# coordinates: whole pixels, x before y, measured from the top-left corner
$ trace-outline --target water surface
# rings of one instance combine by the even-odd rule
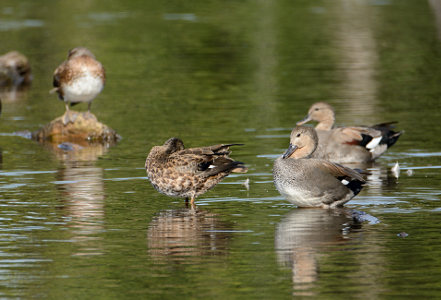
[[[295,297],[339,298],[439,297],[441,288],[440,197],[441,168],[440,139],[441,51],[436,2],[404,1],[220,1],[200,2],[114,1],[104,5],[97,1],[78,2],[20,1],[4,0],[0,6],[0,54],[15,49],[29,56],[35,80],[28,90],[2,91],[2,114],[0,118],[0,292],[1,298],[106,299],[142,298],[285,299]],[[282,198],[274,188],[271,172],[273,161],[288,145],[289,132],[314,101],[327,101],[335,107],[338,125],[367,125],[387,121],[398,121],[397,129],[405,131],[397,144],[368,168],[368,182],[362,192],[341,210],[331,211],[298,209]],[[98,119],[116,130],[124,138],[114,147],[93,147],[73,154],[10,134],[22,130],[36,130],[64,112],[64,104],[50,94],[53,70],[65,59],[68,49],[81,45],[90,48],[107,69],[107,85],[91,106]],[[149,148],[177,135],[190,147],[221,143],[245,143],[233,149],[233,157],[248,164],[249,173],[227,177],[220,185],[197,199],[198,211],[189,211],[182,200],[169,198],[156,192],[147,180],[143,164]],[[353,209],[365,214],[365,222],[353,221]],[[389,169],[398,161],[401,174],[397,179]]]

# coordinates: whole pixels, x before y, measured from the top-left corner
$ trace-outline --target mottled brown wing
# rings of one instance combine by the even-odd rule
[[[229,147],[232,146],[239,145],[243,145],[241,144],[217,144],[219,145],[207,146],[208,147],[191,148],[185,149],[180,151],[179,154],[186,154],[205,155],[228,155],[230,154]]]
[[[53,86],[57,88],[61,87],[60,86],[60,81],[61,79],[64,75],[66,71],[66,66],[67,62],[66,61],[59,65],[54,72],[53,77]]]
[[[214,152],[212,153],[220,154],[224,154],[225,152],[229,152],[229,147],[234,146],[241,146],[244,144],[235,143],[231,143],[233,144],[220,144],[207,147],[204,147],[209,149]]]
[[[184,173],[196,173],[200,171],[198,167],[202,164],[209,164],[213,159],[213,155],[203,155],[191,153],[183,153],[184,150],[173,153],[169,156],[166,164],[172,166],[176,171]]]

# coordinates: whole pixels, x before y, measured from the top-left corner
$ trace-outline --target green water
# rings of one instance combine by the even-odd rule
[[[440,147],[441,46],[434,7],[421,0],[311,1],[29,1],[3,0],[0,5],[0,55],[14,49],[30,57],[34,78],[31,89],[19,94],[2,94],[2,113],[0,119],[0,298],[88,299],[289,299],[293,297],[336,299],[436,298],[441,296]],[[335,107],[338,124],[357,125],[398,120],[398,130],[406,130],[397,143],[369,169],[368,184],[342,211],[298,210],[278,194],[272,182],[272,161],[286,149],[290,130],[313,102],[326,100]],[[107,84],[91,108],[99,120],[113,128],[124,138],[115,147],[87,149],[77,154],[65,153],[10,134],[19,130],[36,130],[64,112],[64,105],[49,93],[54,69],[65,59],[68,49],[81,45],[90,48],[107,69]],[[249,173],[228,177],[214,189],[197,199],[198,212],[194,214],[185,209],[184,201],[158,194],[147,180],[143,164],[149,149],[173,136],[179,136],[188,147],[222,143],[245,143],[233,149],[232,157],[248,164]],[[353,208],[372,217],[358,225],[348,215]],[[397,161],[402,169],[397,180],[389,170]],[[401,232],[409,234],[405,238],[396,236]],[[242,184],[249,178],[249,190]],[[87,110],[81,104],[74,109]]]

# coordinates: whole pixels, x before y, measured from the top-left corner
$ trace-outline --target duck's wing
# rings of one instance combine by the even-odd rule
[[[332,139],[339,143],[343,144],[354,145],[358,145],[364,147],[368,149],[372,149],[376,147],[380,142],[382,138],[382,133],[378,130],[373,128],[367,127],[343,127],[339,128],[335,128],[332,134]]]
[[[49,92],[52,93],[56,92],[60,93],[61,91],[60,86],[62,85],[60,84],[61,78],[62,78],[67,76],[69,71],[68,72],[67,61],[65,61],[56,68],[53,75],[53,86],[54,88]],[[62,97],[61,93],[60,96]]]
[[[229,147],[239,145],[244,145],[242,144],[219,144],[217,145],[208,146],[206,147],[190,148],[179,151],[180,155],[184,154],[205,155],[209,155],[226,156],[230,154],[231,153],[229,149]]]
[[[317,161],[316,166],[322,170],[328,173],[341,180],[346,178],[358,180],[364,182],[365,182],[364,178],[362,177],[360,173],[353,169],[343,166],[339,164],[324,160],[315,160]]]
[[[235,161],[228,157],[229,152],[228,149],[228,145],[220,145],[220,147],[216,147],[214,151],[209,147],[185,149],[172,154],[168,159],[167,164],[172,165],[177,171],[185,173],[191,173],[200,176],[206,176],[204,177],[212,176],[224,172],[246,172],[247,170],[242,162]]]
[[[342,188],[345,187],[352,191],[353,195],[357,195],[362,189],[365,181],[361,174],[355,170],[348,168],[338,164],[327,161],[322,161],[318,166],[321,170],[330,175],[341,182],[341,185],[336,186],[336,185],[329,182],[329,190],[332,190],[331,196],[338,198],[343,195],[339,193],[347,194],[347,189],[346,191]],[[326,185],[326,180],[322,180],[325,182]],[[326,179],[326,176],[322,177]]]
[[[397,132],[393,130],[398,122],[394,121],[390,122],[387,122],[379,124],[372,126],[372,128],[381,131],[382,139],[380,143],[381,144],[386,144],[388,148],[395,144],[399,137],[403,132],[404,131],[401,131]]]

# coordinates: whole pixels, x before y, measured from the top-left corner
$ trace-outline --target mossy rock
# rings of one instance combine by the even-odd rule
[[[98,121],[95,115],[89,112],[78,112],[70,110],[67,114],[70,122],[65,121],[65,115],[58,117],[42,128],[32,133],[32,139],[42,142],[49,142],[59,144],[67,142],[74,143],[84,146],[93,143],[108,143],[113,144],[119,141],[121,138],[115,131],[106,125]]]

